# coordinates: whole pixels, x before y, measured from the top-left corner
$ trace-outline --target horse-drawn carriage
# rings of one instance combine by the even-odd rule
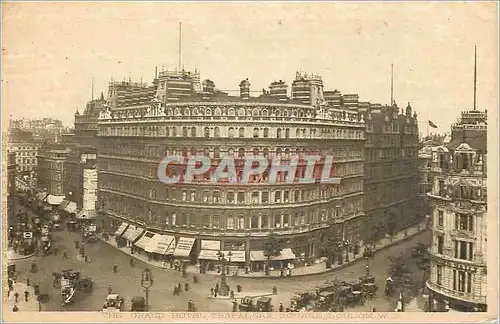
[[[239,311],[242,312],[253,312],[254,304],[253,306],[253,301],[252,297],[242,297],[239,304]]]
[[[124,302],[124,298],[117,294],[109,294],[106,299],[105,303],[104,303],[102,311],[119,312],[123,311]]]
[[[146,307],[145,298],[141,296],[136,296],[131,299],[131,308],[130,310],[134,312],[141,312],[146,311]]]
[[[272,300],[270,297],[260,297],[256,302],[256,310],[259,312],[271,312],[273,311]]]
[[[303,309],[308,310],[309,310],[315,307],[314,306],[316,298],[316,292],[313,292],[310,291],[306,292],[301,292],[295,293],[293,297],[290,300],[290,305],[291,306],[286,309],[287,312],[298,312]]]

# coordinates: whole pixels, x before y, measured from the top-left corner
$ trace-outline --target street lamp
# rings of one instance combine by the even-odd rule
[[[216,254],[219,260],[222,272],[221,273],[221,281],[220,285],[219,294],[221,296],[228,296],[229,292],[229,286],[227,285],[226,278],[226,268],[225,270],[226,264],[225,254],[220,251]],[[228,256],[232,255],[229,251]]]
[[[147,268],[143,270],[141,278],[141,286],[145,289],[146,311],[149,311],[149,290],[150,288],[153,284],[153,280],[151,271]]]
[[[349,247],[350,245],[349,240],[345,240],[344,243],[346,254],[345,262],[347,262],[345,263],[349,262]]]

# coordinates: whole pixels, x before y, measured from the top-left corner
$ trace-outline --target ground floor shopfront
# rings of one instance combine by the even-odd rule
[[[472,294],[460,293],[453,291],[446,291],[441,289],[437,286],[427,282],[426,285],[430,292],[429,297],[429,309],[434,312],[446,312],[450,310],[454,311],[467,312],[487,312],[487,306],[486,301],[482,302],[478,301],[473,301],[465,297]]]
[[[322,256],[321,244],[323,237],[328,229],[320,228],[301,233],[281,233],[277,237],[280,243],[281,251],[280,255],[267,257],[264,252],[265,244],[268,239],[268,233],[252,234],[236,233],[232,235],[227,233],[205,234],[184,229],[177,231],[168,230],[146,226],[128,219],[106,215],[107,220],[103,221],[103,226],[115,239],[118,247],[129,247],[131,253],[146,254],[151,260],[170,262],[176,260],[180,260],[200,266],[200,272],[207,271],[220,271],[221,262],[234,271],[264,271],[268,266],[270,270],[279,269],[290,269],[306,265],[310,265]],[[344,231],[349,236],[352,231]]]

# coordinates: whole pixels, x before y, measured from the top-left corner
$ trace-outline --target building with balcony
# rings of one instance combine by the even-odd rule
[[[429,203],[427,193],[431,192],[433,184],[433,173],[431,172],[432,162],[432,149],[440,145],[434,141],[429,139],[421,142],[421,147],[418,153],[419,163],[419,193],[418,193],[421,204],[426,207],[426,211],[425,215],[430,217],[432,214],[432,209]]]
[[[14,153],[16,157],[17,171],[17,175],[31,175],[32,173],[36,173],[37,165],[37,154],[41,143],[34,138],[32,132],[22,130],[18,128],[9,129],[9,133],[7,145],[7,151]]]
[[[148,252],[155,251],[176,257],[188,257],[192,260],[217,260],[216,251],[231,251],[232,263],[257,265],[268,259],[263,256],[264,244],[269,234],[275,233],[283,244],[281,260],[309,261],[322,255],[319,247],[323,234],[336,224],[341,226],[344,237],[352,242],[358,240],[360,224],[363,214],[363,166],[365,123],[357,111],[331,107],[323,96],[323,84],[320,77],[298,73],[292,84],[291,97],[287,95],[287,85],[282,81],[271,83],[270,90],[257,97],[250,96],[250,81],[246,79],[239,84],[240,96],[231,96],[217,89],[213,81],[205,80],[200,88],[198,74],[183,72],[162,72],[153,82],[157,94],[148,102],[133,98],[119,104],[112,98],[101,111],[98,124],[98,207],[108,220],[103,226],[111,226],[127,240],[127,245],[133,245]],[[314,154],[334,156],[334,174],[342,179],[340,184],[300,183],[288,183],[305,175],[305,167],[300,162],[295,172],[279,172],[276,183],[269,183],[269,170],[264,171],[262,175],[253,177],[245,184],[240,183],[242,164],[245,157],[257,155],[269,160],[279,158],[282,164],[294,157],[300,158]],[[159,181],[157,172],[159,160],[167,154],[185,158],[198,155],[210,157],[213,164],[207,173],[196,177],[193,183],[164,184]],[[222,181],[216,184],[210,182],[211,173],[223,157],[236,158],[237,182]],[[171,164],[167,171],[169,176],[184,175],[183,165]],[[151,245],[160,235],[169,246],[157,250]]]
[[[432,292],[431,296],[436,310],[442,309],[446,303],[452,309],[463,311],[486,311],[487,271],[487,157],[487,112],[474,110],[462,112],[460,121],[452,126],[451,141],[445,145],[432,148],[432,159],[431,170],[434,176],[432,189],[428,196],[433,209],[433,240],[431,248],[431,273],[427,285]]]

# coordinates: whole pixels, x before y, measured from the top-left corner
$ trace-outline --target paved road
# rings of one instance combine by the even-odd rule
[[[87,244],[86,253],[90,256],[91,262],[85,263],[77,260],[74,240],[80,240],[80,234],[62,231],[53,233],[54,240],[53,244],[68,253],[69,259],[64,260],[61,254],[57,256],[52,255],[36,258],[39,270],[35,275],[28,272],[31,260],[19,261],[18,267],[21,271],[20,280],[25,280],[26,276],[40,283],[42,293],[48,293],[51,297],[49,303],[43,305],[43,311],[96,311],[100,310],[107,295],[108,285],[112,285],[113,291],[124,296],[126,300],[126,308],[130,307],[128,303],[133,296],[143,296],[144,292],[140,284],[141,272],[147,266],[138,260],[132,269],[129,263],[130,257],[107,244],[101,241],[91,244]],[[180,296],[173,296],[173,285],[179,283],[183,284],[188,281],[182,278],[181,273],[170,269],[162,269],[151,267],[155,285],[150,290],[150,311],[187,311],[187,302],[190,297],[199,311],[232,311],[229,300],[213,299],[207,298],[210,288],[216,284],[218,277],[198,275],[200,279],[198,284],[193,284],[190,278],[190,286],[194,289],[188,292],[182,292]],[[332,273],[327,273],[305,277],[276,279],[262,278],[257,279],[237,277],[229,277],[228,282],[230,286],[234,287],[238,284],[242,285],[244,292],[255,293],[270,292],[273,285],[277,285],[279,294],[272,298],[276,308],[280,301],[286,306],[294,292],[310,290],[327,280],[338,278],[347,281],[354,280],[363,275],[365,270],[365,262],[358,262],[350,266]],[[61,306],[60,290],[52,288],[52,272],[58,272],[68,268],[80,271],[82,276],[90,276],[94,282],[94,289],[92,293],[87,295],[80,294],[72,305]],[[379,289],[383,291],[388,265],[387,258],[409,250],[414,245],[419,242],[428,242],[430,233],[422,233],[409,240],[398,245],[378,252],[372,262],[371,270],[376,279]],[[370,310],[373,303],[378,311],[393,311],[395,300],[388,301],[383,297],[379,297],[370,302],[351,311]],[[112,270],[113,263],[118,264],[118,273],[114,274]],[[415,273],[417,279],[419,274]]]

